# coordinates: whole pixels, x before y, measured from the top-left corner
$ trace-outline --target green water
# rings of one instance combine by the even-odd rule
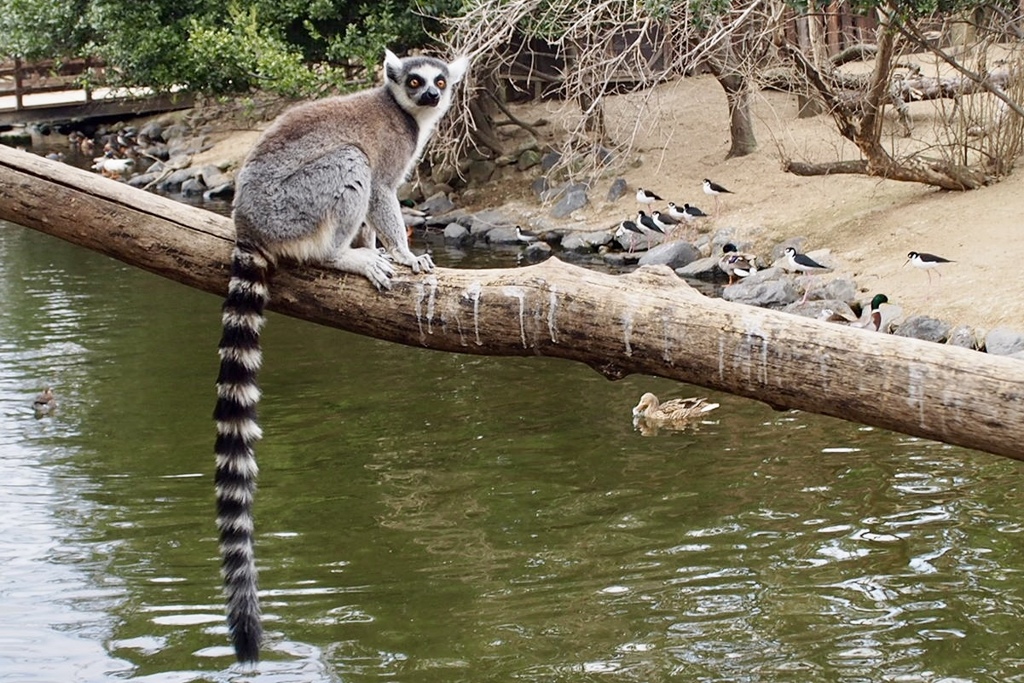
[[[213,394],[220,301],[18,226],[0,225],[0,681],[327,681],[419,683],[513,681],[1024,681],[1024,552],[1022,463],[811,415],[777,412],[741,398],[711,394],[723,406],[695,433],[644,437],[632,430],[629,410],[644,390],[670,397],[704,392],[640,375],[612,384],[582,365],[560,361],[448,355],[388,344],[273,315],[266,329],[257,551],[268,634],[265,660],[254,673],[234,669],[222,617],[212,495]],[[31,399],[45,384],[53,384],[60,403],[53,416],[35,419]]]

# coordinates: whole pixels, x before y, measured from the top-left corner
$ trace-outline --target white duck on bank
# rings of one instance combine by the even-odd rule
[[[103,156],[95,158],[92,168],[107,177],[114,178],[118,178],[124,176],[134,167],[135,163],[134,159],[128,158],[118,158],[111,151],[107,151]]]

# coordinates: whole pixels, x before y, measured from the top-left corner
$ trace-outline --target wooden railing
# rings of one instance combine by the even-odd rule
[[[104,80],[104,63],[100,59],[93,57],[76,58],[67,60],[44,60],[27,63],[16,57],[10,60],[0,63],[0,95],[15,94],[16,111],[21,111],[24,107],[23,97],[28,94],[72,90],[81,90],[85,92],[86,102],[92,102],[92,87]]]

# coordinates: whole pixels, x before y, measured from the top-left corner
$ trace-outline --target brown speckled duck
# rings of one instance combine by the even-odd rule
[[[709,403],[705,397],[695,397],[680,399],[673,399],[661,403],[655,394],[648,392],[642,395],[639,402],[632,410],[634,422],[642,420],[649,424],[667,428],[681,428],[692,422],[698,417],[719,407],[719,403]]]

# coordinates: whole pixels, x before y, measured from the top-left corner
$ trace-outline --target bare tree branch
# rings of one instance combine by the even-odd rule
[[[745,94],[755,65],[770,46],[781,19],[784,3],[779,0],[749,0],[733,3],[716,13],[694,14],[696,5],[674,2],[659,15],[643,4],[604,0],[581,2],[574,0],[483,0],[454,22],[446,37],[452,51],[475,56],[474,72],[484,76],[510,69],[513,62],[530,65],[529,38],[545,41],[564,62],[558,89],[565,101],[579,103],[579,114],[567,121],[562,165],[569,173],[589,175],[605,160],[592,153],[589,166],[573,156],[593,150],[595,144],[614,146],[627,151],[635,147],[638,134],[658,119],[649,113],[653,85],[699,69],[717,56],[726,55],[729,59],[719,62],[719,73],[730,76],[730,100],[740,111],[737,117],[747,115]],[[440,131],[435,146],[454,164],[477,117],[465,108],[449,117],[450,125]],[[610,121],[603,119],[604,103],[610,94],[635,94],[635,119]],[[629,154],[618,154],[615,158],[625,160]]]
[[[945,51],[939,49],[921,35],[920,31],[915,27],[899,23],[895,27],[903,36],[919,47],[931,52],[957,71],[962,74],[984,91],[991,93],[1019,116],[1024,117],[1024,107],[1007,95],[996,83],[990,75],[983,76],[969,69]],[[1006,73],[1006,78],[1010,79],[1010,74]]]

